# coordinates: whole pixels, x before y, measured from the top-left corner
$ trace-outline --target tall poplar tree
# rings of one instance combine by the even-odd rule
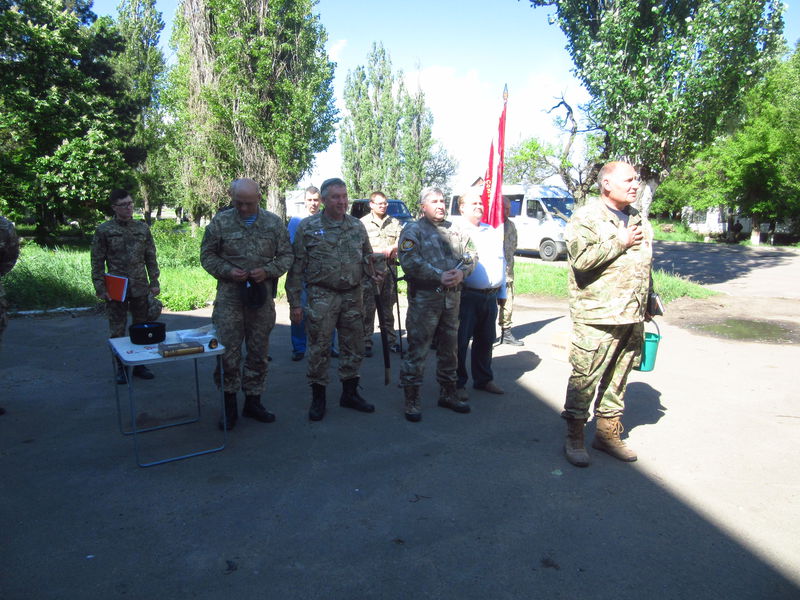
[[[608,135],[608,156],[626,158],[638,166],[647,185],[641,202],[646,214],[654,191],[671,169],[713,139],[739,111],[743,96],[773,63],[776,49],[782,45],[782,5],[779,0],[671,0],[666,2],[650,0],[529,0],[534,7],[553,7],[556,20],[567,38],[567,47],[575,66],[575,73],[590,92],[589,115]]]
[[[179,63],[173,78],[175,104],[181,128],[187,135],[177,137],[188,143],[181,161],[181,175],[186,191],[183,202],[196,219],[226,201],[224,192],[231,178],[252,177],[260,183],[267,196],[269,210],[285,214],[282,190],[296,183],[312,166],[314,154],[323,150],[333,141],[336,113],[333,103],[332,81],[334,65],[325,54],[326,32],[312,9],[317,2],[311,0],[184,0],[177,36]]]

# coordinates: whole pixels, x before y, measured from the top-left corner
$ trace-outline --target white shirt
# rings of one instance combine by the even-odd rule
[[[463,217],[458,222],[458,226],[469,235],[476,249],[478,256],[478,262],[474,270],[464,281],[465,287],[482,290],[494,288],[499,288],[498,299],[506,298],[506,263],[504,255],[503,238],[503,230],[502,226],[496,229],[484,223],[475,226]]]

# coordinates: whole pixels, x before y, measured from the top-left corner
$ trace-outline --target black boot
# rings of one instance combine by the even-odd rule
[[[246,395],[242,415],[244,417],[248,417],[264,423],[270,423],[274,422],[276,418],[274,414],[266,410],[262,404],[258,395]]]
[[[326,387],[323,385],[315,383],[311,384],[312,390],[312,402],[309,411],[309,419],[312,421],[318,421],[322,420],[325,414],[326,406]]]
[[[227,424],[227,430],[232,430],[236,423],[238,414],[236,393],[224,392],[225,418],[220,418],[218,425],[220,430],[225,429],[225,424]]]
[[[154,374],[144,365],[137,365],[133,367],[132,371],[132,375],[146,380],[150,380],[154,379]]]
[[[502,329],[501,339],[501,343],[516,346],[523,346],[524,344],[523,342],[515,338],[513,334],[510,329]]]
[[[358,394],[358,389],[359,378],[355,377],[347,380],[342,381],[343,388],[342,395],[340,399],[340,406],[347,408],[351,408],[361,412],[370,413],[374,412],[374,406],[366,402],[366,400]]]

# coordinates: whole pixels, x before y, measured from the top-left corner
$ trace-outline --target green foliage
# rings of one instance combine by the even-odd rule
[[[800,185],[797,175],[800,164],[800,147],[797,143],[797,133],[800,128],[800,52],[796,49],[789,59],[777,65],[745,98],[744,118],[739,126],[732,134],[720,137],[667,179],[659,189],[658,200],[665,206],[674,206],[679,203],[688,204],[697,210],[720,206],[726,206],[759,221],[797,217],[800,212]]]
[[[504,180],[510,183],[522,182],[539,183],[557,173],[557,169],[550,162],[551,157],[557,157],[560,151],[552,144],[532,136],[511,147],[506,153],[504,165]]]
[[[782,41],[782,4],[777,0],[693,0],[685,2],[657,2],[650,0],[621,0],[613,2],[574,0],[530,0],[533,6],[551,6],[555,8],[557,21],[568,40],[567,47],[575,65],[575,72],[593,97],[588,107],[589,116],[608,134],[610,156],[625,157],[641,167],[643,177],[656,187],[663,175],[710,141],[739,109],[744,95],[770,66]]]
[[[333,67],[325,52],[326,33],[317,16],[312,14],[313,0],[210,0],[204,3],[193,0],[184,0],[174,39],[178,47],[178,64],[170,80],[173,90],[168,94],[178,128],[176,149],[184,194],[180,202],[195,218],[212,212],[224,202],[228,183],[235,176],[248,176],[258,180],[267,192],[269,209],[281,213],[284,209],[280,191],[299,180],[312,166],[314,154],[332,144],[336,117],[332,89]]]
[[[91,219],[97,216],[96,207],[104,203],[108,191],[107,182],[112,181],[124,186],[129,168],[119,140],[130,138],[136,106],[127,89],[115,81],[110,60],[121,48],[121,41],[108,18],[96,19],[86,0],[22,0],[11,5],[6,1],[0,14],[0,123],[0,209],[17,217],[34,216],[42,236],[68,218]]]
[[[409,93],[404,86],[402,72],[393,73],[390,56],[380,43],[374,43],[366,66],[359,66],[348,74],[345,81],[344,96],[347,112],[341,127],[343,170],[351,197],[366,198],[372,191],[379,190],[391,197],[403,199],[412,211],[418,204],[420,190],[427,185],[437,185],[444,188],[456,169],[456,163],[441,145],[436,146],[431,132],[433,117],[426,105],[423,92]]]

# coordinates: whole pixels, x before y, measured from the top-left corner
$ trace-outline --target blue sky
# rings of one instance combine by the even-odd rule
[[[334,85],[340,112],[343,83],[348,71],[365,62],[373,42],[380,41],[389,53],[395,70],[403,69],[409,89],[422,88],[434,117],[434,135],[459,162],[459,172],[450,185],[459,190],[483,173],[502,105],[503,84],[509,86],[507,146],[533,135],[556,140],[558,134],[547,111],[562,93],[573,106],[587,99],[586,93],[569,72],[573,64],[564,48],[566,41],[559,28],[547,22],[552,9],[532,9],[527,0],[407,0],[400,2],[383,2],[371,0],[320,0],[316,9],[328,34],[328,52],[337,65]],[[301,183],[318,183],[325,178],[342,174],[339,143],[317,157],[315,171]],[[800,37],[800,2],[788,4],[785,14],[787,40],[797,41]],[[115,15],[118,0],[96,0],[93,9],[98,15]],[[157,3],[170,30],[177,0],[161,0]],[[166,30],[162,41],[165,47],[169,36]]]

